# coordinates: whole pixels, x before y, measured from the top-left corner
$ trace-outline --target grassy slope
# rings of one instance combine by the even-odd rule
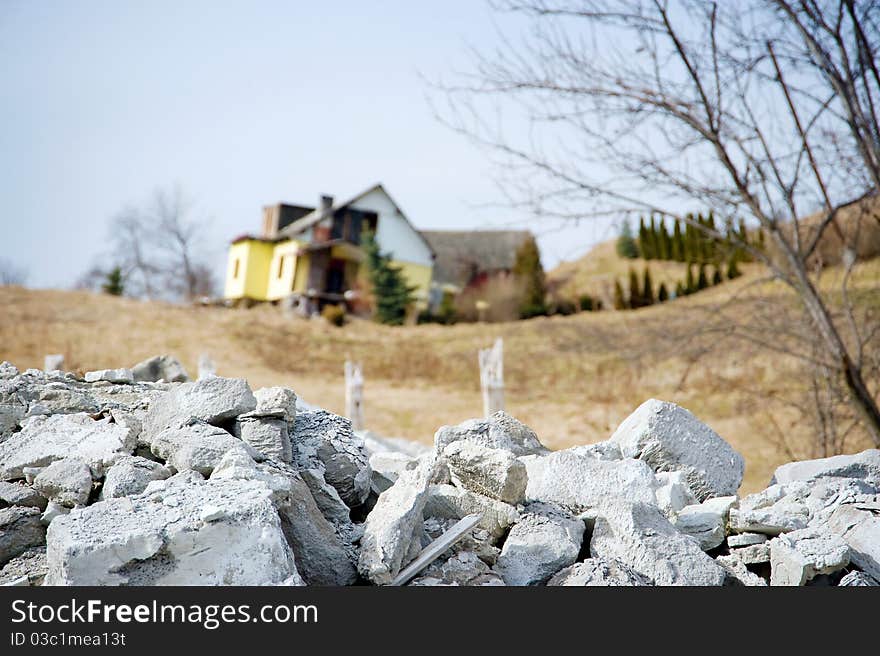
[[[745,492],[764,487],[775,466],[788,459],[775,445],[763,416],[751,410],[757,398],[761,404],[784,380],[794,379],[794,364],[776,356],[770,358],[744,343],[695,364],[681,360],[669,346],[688,338],[695,318],[691,311],[704,302],[732,293],[755,274],[679,301],[631,312],[601,312],[501,324],[390,328],[356,320],[340,330],[319,321],[287,320],[273,308],[234,310],[184,307],[68,291],[36,291],[12,287],[0,288],[0,358],[22,367],[41,367],[45,353],[64,352],[69,367],[83,370],[131,365],[156,353],[173,353],[194,373],[199,354],[206,351],[216,360],[219,374],[246,377],[254,387],[276,384],[289,385],[306,399],[340,413],[343,409],[342,367],[346,358],[362,361],[365,373],[365,413],[368,426],[376,432],[429,442],[439,425],[458,422],[482,413],[475,351],[504,336],[508,410],[534,428],[548,447],[558,448],[605,439],[622,419],[646,398],[656,397],[679,402],[707,422],[747,457]],[[880,262],[864,265],[861,277],[875,284],[880,277]],[[850,444],[851,451],[864,445]]]

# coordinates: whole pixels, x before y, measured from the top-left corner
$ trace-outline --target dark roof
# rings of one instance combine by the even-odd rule
[[[314,207],[281,203],[276,204],[280,209],[280,214],[277,229],[279,231],[303,217],[313,212],[315,209]]]
[[[412,228],[430,250],[431,246],[420,231],[416,229],[381,183],[377,183],[344,202],[334,204],[328,211],[332,213],[344,208],[355,205],[363,197],[376,190],[381,190],[391,202],[397,211]],[[280,236],[292,238],[317,224],[323,217],[322,208],[315,208],[306,214],[279,230]]]
[[[477,231],[421,231],[436,255],[433,272],[433,280],[440,284],[451,284],[461,288],[467,286],[475,276],[480,274],[513,269],[517,251],[526,240],[533,236],[528,230],[479,230]]]

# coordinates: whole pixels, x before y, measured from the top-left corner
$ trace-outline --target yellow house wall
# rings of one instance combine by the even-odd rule
[[[268,300],[278,300],[293,292],[299,257],[298,252],[300,246],[299,242],[292,240],[279,243],[275,245],[273,254],[269,269],[269,276],[267,294]],[[279,278],[278,273],[282,260],[284,264]]]
[[[228,258],[226,282],[224,292],[224,296],[231,299],[246,298],[257,300],[267,300],[267,291],[269,268],[273,256],[274,244],[253,240],[243,240],[230,246]],[[238,259],[238,275],[235,277],[235,263]]]
[[[414,292],[417,302],[420,307],[425,307],[428,300],[432,277],[432,267],[413,263],[397,261],[392,261],[394,265],[400,268],[406,280],[409,285],[416,288]]]
[[[308,253],[305,253],[297,257],[295,265],[295,275],[293,285],[293,291],[299,293],[305,293],[307,289],[310,260]]]

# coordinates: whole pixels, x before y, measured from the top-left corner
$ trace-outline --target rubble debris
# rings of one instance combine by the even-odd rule
[[[180,361],[173,357],[168,355],[160,355],[152,357],[137,364],[132,367],[132,373],[135,381],[150,382],[157,382],[161,381],[173,383],[189,382],[189,376]]]
[[[0,444],[0,480],[12,480],[24,478],[24,467],[45,467],[57,460],[68,457],[80,457],[95,469],[100,469],[106,463],[111,463],[118,454],[134,452],[136,438],[130,429],[114,423],[109,419],[94,420],[89,414],[79,413],[34,417],[25,422],[22,430]]]
[[[649,579],[625,564],[614,559],[596,558],[590,558],[570,566],[561,570],[551,578],[547,585],[552,586],[607,587],[630,586],[650,586],[654,583]]]
[[[557,504],[575,513],[599,506],[604,499],[611,497],[619,497],[652,504],[656,503],[655,491],[658,485],[655,475],[645,462],[629,458],[616,461],[599,460],[592,457],[580,455],[570,449],[552,453],[542,457],[525,459],[528,475],[526,497],[531,500]]]
[[[498,411],[486,419],[472,419],[454,426],[442,426],[435,435],[434,443],[436,451],[441,452],[451,443],[462,440],[478,444],[490,448],[507,450],[517,456],[528,455],[540,455],[548,452],[531,429],[503,411]]]
[[[129,384],[135,381],[131,369],[119,368],[121,369],[109,369],[90,371],[85,373],[85,381],[91,383],[102,381],[113,383]]]
[[[406,564],[405,560],[416,533],[416,529],[421,527],[422,515],[428,495],[428,488],[436,467],[436,460],[428,457],[417,468],[403,473],[391,488],[381,494],[373,510],[368,516],[365,524],[358,567],[362,574],[376,584],[389,585]]]
[[[254,585],[277,584],[297,574],[294,557],[282,532],[280,519],[269,498],[271,493],[264,482],[239,480],[205,481],[197,472],[186,472],[165,480],[152,482],[141,496],[111,499],[78,509],[54,520],[47,531],[48,585]],[[207,504],[224,510],[224,518],[212,522],[203,522],[201,512]]]
[[[396,586],[404,585],[453,545],[478,524],[481,518],[480,514],[476,513],[465,517],[451,527],[442,535],[422,550],[418,556],[392,580],[391,585]],[[444,575],[448,572],[444,571]]]
[[[590,546],[590,554],[595,557],[615,558],[662,586],[676,585],[718,586],[723,584],[725,578],[724,569],[702,551],[695,540],[678,532],[656,507],[642,502],[633,503],[617,498],[609,498],[602,505],[594,526]]]
[[[531,504],[509,532],[493,570],[501,576],[506,585],[526,586],[544,582],[562,569],[576,562],[581,549],[585,528],[584,523],[547,504]]]
[[[89,465],[79,457],[69,457],[55,461],[42,470],[34,479],[33,485],[36,490],[50,501],[69,508],[86,504],[92,490],[92,477]]]
[[[564,585],[569,586],[642,585],[874,585],[880,580],[880,491],[876,451],[783,465],[768,488],[740,499],[734,496],[742,476],[742,460],[720,437],[681,407],[657,401],[644,403],[608,440],[550,453],[529,428],[504,412],[438,430],[432,447],[352,430],[351,421],[300,400],[292,390],[276,386],[252,391],[245,380],[211,376],[190,384],[184,371],[174,359],[162,355],[133,367],[132,378],[102,373],[84,381],[72,373],[20,370],[0,362],[0,585],[301,585],[406,584],[416,586]]]
[[[699,502],[711,497],[735,495],[741,483],[744,471],[744,460],[738,453],[709,427],[685,409],[673,403],[650,399],[637,408],[617,429],[609,441],[619,444],[623,457],[643,459],[655,472],[672,471],[684,471],[690,487]]]
[[[33,507],[11,506],[0,510],[0,566],[23,553],[28,548],[45,544],[46,529],[40,520],[40,510]]]
[[[464,441],[457,441],[449,445],[443,452],[453,481],[456,485],[498,500],[507,503],[515,505],[523,500],[526,492],[527,476],[526,466],[509,451],[488,448],[475,443]]]
[[[833,573],[847,566],[850,561],[850,549],[846,542],[839,536],[810,529],[802,529],[781,535],[770,541],[771,586],[802,586],[818,575]]]
[[[354,434],[349,419],[322,410],[298,413],[290,437],[294,460],[300,469],[317,468],[323,470],[325,480],[336,489],[343,501],[351,508],[361,505],[366,499],[370,491],[371,471],[368,455],[362,440]]]

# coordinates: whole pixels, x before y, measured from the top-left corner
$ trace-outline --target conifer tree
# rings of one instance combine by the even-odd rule
[[[523,285],[523,299],[521,304],[520,313],[521,318],[528,318],[547,314],[546,300],[546,288],[545,275],[540,259],[540,254],[537,243],[533,237],[529,237],[520,247],[517,252],[513,268],[513,272]]]
[[[649,267],[646,267],[644,272],[643,283],[641,293],[641,302],[643,306],[653,305],[655,301],[654,295],[653,284]]]
[[[102,290],[109,295],[122,296],[124,292],[124,277],[121,268],[117,266],[112,269],[106,274],[105,281],[102,285]]]
[[[679,262],[685,262],[685,251],[684,236],[682,232],[680,223],[677,219],[674,224],[674,231],[672,241],[672,259]]]
[[[623,310],[627,308],[626,298],[623,291],[622,286],[619,280],[615,279],[614,292],[614,297],[613,301],[615,310]]]
[[[738,267],[737,260],[738,259],[735,251],[730,257],[728,261],[727,276],[727,280],[734,280],[742,275]]]
[[[658,291],[657,299],[659,303],[663,303],[667,301],[669,297],[665,283],[661,282]]]
[[[676,298],[680,298],[688,294],[687,293],[684,287],[680,281],[676,283],[675,294]]]
[[[707,277],[706,273],[705,264],[701,263],[699,267],[699,273],[697,283],[697,290],[701,290],[705,289],[709,286]]]
[[[714,268],[712,279],[712,285],[718,285],[722,283],[722,276],[719,265],[717,263]]]
[[[638,244],[641,257],[647,260],[653,259],[654,255],[651,246],[650,239],[644,217],[640,217],[639,236],[639,244]]]
[[[697,291],[692,268],[692,263],[689,262],[687,266],[687,273],[685,285],[685,294],[691,294]]]
[[[639,286],[638,278],[636,273],[633,269],[629,269],[629,299],[628,306],[633,309],[636,309],[642,306],[642,298]]]
[[[414,300],[413,293],[416,289],[407,285],[401,269],[393,265],[389,255],[381,253],[373,234],[367,234],[363,239],[363,247],[366,254],[367,273],[371,284],[375,307],[375,317],[378,322],[391,325],[400,325],[404,322],[408,308]]]

